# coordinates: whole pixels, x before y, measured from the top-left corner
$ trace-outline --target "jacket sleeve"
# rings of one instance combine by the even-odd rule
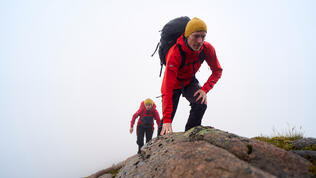
[[[201,89],[207,93],[211,90],[220,78],[222,74],[222,69],[217,58],[215,50],[213,46],[209,44],[207,44],[208,51],[207,52],[211,54],[209,55],[205,55],[207,56],[206,61],[210,68],[212,72],[212,73],[208,79],[202,87]]]
[[[158,112],[155,108],[154,110],[154,119],[156,120],[157,126],[158,128],[160,124],[160,117]]]
[[[137,112],[133,114],[131,122],[131,128],[133,128],[136,118],[140,116],[142,108],[141,110],[141,106],[140,106]]]
[[[179,51],[178,48],[174,48],[177,46],[173,46],[169,51],[166,57],[167,62],[165,71],[161,90],[162,94],[163,114],[163,123],[170,123],[172,122],[171,117],[173,106],[172,99],[174,87],[177,79],[178,71],[179,66],[180,68],[181,60],[181,56]]]

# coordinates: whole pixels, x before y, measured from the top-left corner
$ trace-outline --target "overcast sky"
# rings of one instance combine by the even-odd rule
[[[205,21],[208,27],[206,40],[215,47],[219,61],[223,68],[223,76],[208,94],[208,108],[201,123],[245,137],[254,137],[260,135],[271,135],[274,128],[280,132],[294,126],[307,137],[316,137],[316,116],[315,112],[316,98],[316,52],[316,29],[315,16],[316,1],[310,0],[202,0],[198,1],[162,0],[158,1],[86,0],[69,1],[65,0],[48,1],[42,0],[2,0],[0,5],[0,166],[0,177],[25,178],[74,178],[86,176],[124,160],[137,152],[136,137],[135,133],[129,134],[130,119],[143,99],[150,97],[154,100],[161,116],[161,100],[154,97],[159,96],[162,78],[159,78],[160,65],[158,55],[150,57],[160,37],[159,31],[169,20],[181,16],[198,17]],[[177,132],[183,131],[189,114],[189,103],[182,97],[173,124],[173,129]],[[205,63],[196,76],[203,85],[211,72]]]

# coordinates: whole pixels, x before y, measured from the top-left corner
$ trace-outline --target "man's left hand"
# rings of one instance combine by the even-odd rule
[[[201,102],[201,104],[207,104],[207,96],[205,92],[206,91],[204,91],[201,89],[200,89],[194,93],[194,97],[198,95],[199,95],[197,99],[196,98],[196,102],[201,99],[202,99]]]

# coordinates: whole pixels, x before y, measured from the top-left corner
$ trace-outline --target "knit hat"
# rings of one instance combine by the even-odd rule
[[[207,32],[207,27],[205,23],[205,22],[200,19],[196,17],[195,17],[189,21],[186,26],[184,36],[187,37],[192,33],[195,32],[199,31],[203,31]]]
[[[147,105],[149,105],[147,104],[153,105],[153,100],[150,99],[150,98],[146,98],[148,99],[144,100],[144,104]]]

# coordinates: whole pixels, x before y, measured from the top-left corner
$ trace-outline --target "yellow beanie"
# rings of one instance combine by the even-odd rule
[[[187,37],[192,33],[195,32],[199,31],[203,31],[207,32],[207,27],[205,23],[205,22],[200,19],[196,17],[194,17],[194,18],[190,20],[186,26],[184,36]]]
[[[151,98],[146,98],[148,99],[144,100],[144,104],[146,105],[150,104],[153,105],[153,100],[149,99]]]

